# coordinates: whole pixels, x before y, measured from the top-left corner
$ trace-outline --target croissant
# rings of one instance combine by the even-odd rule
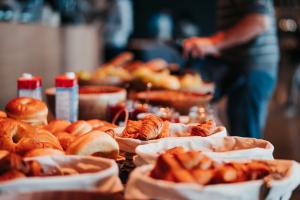
[[[150,114],[148,116],[147,114],[143,120],[142,119],[142,124],[141,126],[139,138],[143,140],[148,140],[157,138],[160,134],[162,131],[164,122],[163,124],[163,122],[160,118],[154,115]]]
[[[140,139],[143,140],[148,140],[161,138],[166,137],[169,135],[169,123],[164,121],[158,117],[152,114],[147,114],[142,120],[138,121],[133,121],[129,120],[126,127],[123,132],[123,137]]]
[[[266,163],[259,161],[254,161],[242,163],[240,162],[231,162],[219,163],[214,161],[210,158],[200,152],[196,151],[185,151],[183,147],[175,147],[168,150],[164,153],[159,156],[153,170],[149,173],[152,178],[175,182],[190,182],[197,183],[203,185],[213,184],[234,183],[261,179],[273,173],[273,172],[280,176],[278,177],[283,177],[286,172],[278,173],[278,171],[272,169],[270,165]]]
[[[205,137],[213,134],[214,133],[215,133],[217,127],[215,121],[213,120],[207,120],[196,126],[192,127],[191,134],[193,136],[200,136]]]
[[[170,136],[169,135],[169,122],[168,121],[164,121],[163,123],[163,127],[161,132],[158,136],[158,138],[162,138]]]
[[[123,137],[130,138],[137,138],[139,134],[139,131],[141,128],[142,123],[139,121],[135,121],[129,120],[127,123],[127,125],[123,132]]]

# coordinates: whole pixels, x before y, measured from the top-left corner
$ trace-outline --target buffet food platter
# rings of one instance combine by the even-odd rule
[[[59,87],[46,90],[48,104],[36,98],[28,97],[13,98],[0,113],[0,199],[45,199],[49,198],[62,199],[100,198],[113,199],[238,199],[244,200],[267,199],[288,199],[300,183],[300,164],[291,160],[277,160],[273,158],[274,146],[268,141],[260,139],[236,137],[230,136],[230,132],[206,109],[213,95],[213,89],[204,88],[198,76],[188,75],[184,77],[177,77],[169,73],[166,64],[159,59],[145,63],[141,62],[132,62],[132,55],[125,52],[92,74],[80,72],[78,79],[84,79],[88,86],[77,87],[77,79],[73,77],[61,86],[66,86],[61,92]],[[70,99],[77,97],[77,105],[79,119],[64,119],[57,117],[58,112],[66,111],[69,102],[56,101],[57,93],[67,91],[69,95],[78,89],[78,93]],[[154,86],[144,91],[113,86],[90,85],[98,78],[106,85],[113,85],[105,82],[108,78],[117,77],[123,83],[138,80]],[[193,87],[191,82],[201,84]],[[57,109],[57,104],[61,104],[63,108]],[[158,80],[151,79],[154,75]]]
[[[203,94],[212,93],[214,90],[214,84],[203,81],[199,74],[186,74],[178,76],[172,74],[172,65],[161,59],[155,59],[147,62],[135,61],[132,53],[128,52],[124,52],[98,68],[93,72],[89,72],[82,70],[77,73],[80,85],[103,85],[126,86],[126,89],[130,91],[142,91],[147,89],[150,87],[154,90],[177,90],[194,92],[198,92]]]

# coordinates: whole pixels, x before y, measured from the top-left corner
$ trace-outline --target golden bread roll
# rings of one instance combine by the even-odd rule
[[[54,136],[49,132],[45,130],[36,128],[28,124],[8,118],[2,118],[0,121],[0,149],[5,150],[12,152],[16,152],[22,154],[33,149],[38,148],[48,148],[46,147],[62,150],[62,148],[55,136]]]
[[[134,56],[131,52],[124,52],[118,55],[112,60],[111,60],[109,64],[110,64],[117,67],[122,66],[129,62],[133,60]]]
[[[178,78],[174,76],[167,76],[162,78],[161,78],[159,82],[159,85],[160,87],[172,90],[176,90],[180,89],[180,83]]]
[[[67,154],[76,155],[91,155],[104,157],[108,158],[112,158],[114,159],[118,157],[119,151],[119,146],[117,142],[108,134],[103,132],[97,131],[93,131],[86,134],[80,136],[73,141],[67,150]]]
[[[90,124],[91,125],[93,129],[95,129],[103,127],[109,128],[107,127],[116,128],[117,126],[108,122],[101,120],[95,119],[91,119],[93,120],[87,120],[86,122]]]
[[[16,147],[22,138],[28,137],[32,135],[33,135],[34,129],[33,127],[27,124],[19,122],[13,119],[8,118],[4,118],[0,120],[0,149],[9,151],[10,152],[15,152]]]
[[[51,133],[45,130],[41,129],[35,129],[34,132],[34,134],[29,135],[21,139],[16,147],[15,151],[22,154],[27,152],[33,149],[40,148],[51,148],[61,150],[63,150],[57,138]]]
[[[4,111],[0,111],[0,118],[6,118],[7,116],[7,115]]]
[[[67,127],[71,125],[72,124],[68,121],[64,120],[54,120],[52,121],[46,126],[43,128],[51,132],[51,133],[62,132],[60,131],[65,131]]]
[[[78,121],[73,123],[66,128],[65,131],[68,132],[74,136],[79,136],[89,132],[92,131],[92,127],[88,122],[81,120]]]
[[[56,132],[52,134],[57,138],[61,145],[64,150],[66,150],[73,141],[75,138],[75,136],[74,136],[69,133],[61,131],[62,132]]]
[[[12,169],[12,170],[6,172],[0,175],[0,182],[8,181],[21,178],[25,178],[26,176],[25,174],[17,170]]]
[[[117,127],[116,126],[112,124],[110,126],[109,124],[107,125],[101,126],[94,129],[95,130],[101,131],[104,132],[108,132],[113,129]]]
[[[158,59],[154,59],[147,62],[146,65],[149,68],[153,71],[159,71],[167,68],[168,67],[168,63],[163,59],[159,58]]]
[[[25,157],[30,157],[47,156],[62,156],[66,154],[62,151],[56,149],[48,148],[37,148],[39,149],[34,149],[30,151],[25,154]]]
[[[48,124],[47,123],[48,109],[45,103],[39,100],[31,98],[23,97],[19,98],[17,98],[12,100],[6,105],[5,110],[8,116],[9,117],[29,124],[39,126]]]

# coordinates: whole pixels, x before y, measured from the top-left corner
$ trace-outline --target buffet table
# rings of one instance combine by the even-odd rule
[[[146,63],[133,61],[131,53],[125,53],[93,72],[80,71],[76,76],[61,75],[58,82],[66,79],[68,84],[63,84],[46,90],[47,102],[34,98],[24,96],[11,99],[0,114],[0,199],[92,199],[96,198],[115,199],[214,199],[222,200],[235,199],[247,200],[260,199],[276,200],[289,198],[300,182],[300,164],[295,161],[274,159],[273,154],[275,147],[267,140],[231,136],[210,105],[213,94],[213,84],[203,82],[200,75],[190,74],[175,77],[165,63],[160,60],[150,61]],[[75,107],[70,108],[78,112],[79,119],[74,120],[74,116],[69,120],[57,117],[60,112],[66,111],[76,101]],[[66,97],[61,109],[57,109],[57,105],[63,102],[57,101],[57,95],[66,95],[58,90],[64,85],[63,91],[71,100]],[[128,84],[126,88],[111,85],[117,80],[118,85]],[[84,81],[84,86],[77,86],[77,79]],[[142,87],[136,87],[137,80]]]

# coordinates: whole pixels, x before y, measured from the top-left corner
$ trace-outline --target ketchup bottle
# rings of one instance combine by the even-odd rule
[[[34,98],[40,100],[42,100],[42,80],[41,78],[37,76],[33,76],[33,75],[28,73],[24,73],[19,79],[18,77],[17,83],[18,93],[18,97],[27,97]]]
[[[67,72],[66,74],[62,75],[58,75],[55,80],[56,93],[55,104],[55,110],[56,118],[59,119],[67,120],[73,122],[77,121],[78,117],[78,82],[75,73],[71,72]]]

